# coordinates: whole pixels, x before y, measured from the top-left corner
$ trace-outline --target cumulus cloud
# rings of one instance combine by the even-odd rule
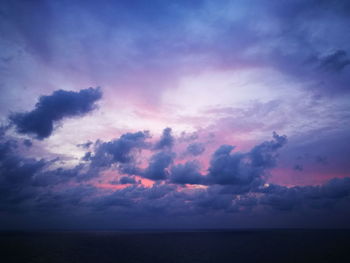
[[[175,140],[173,136],[172,135],[172,129],[170,128],[165,128],[163,131],[162,135],[159,141],[156,143],[154,148],[157,150],[167,148],[171,148],[174,144],[174,140]]]
[[[143,171],[141,175],[146,178],[154,180],[163,180],[167,178],[169,174],[168,168],[169,166],[173,161],[175,157],[175,154],[171,152],[160,152],[153,155],[150,160],[149,163],[148,167]]]
[[[263,183],[266,170],[274,167],[277,157],[277,150],[285,144],[287,140],[285,136],[280,136],[273,132],[273,140],[264,142],[254,147],[250,152],[244,153],[237,152],[231,153],[235,146],[227,145],[223,145],[216,150],[212,156],[207,174],[200,174],[200,165],[198,161],[190,161],[183,164],[172,165],[176,154],[167,150],[161,151],[152,155],[148,162],[147,167],[143,169],[138,167],[133,154],[135,149],[149,149],[149,143],[145,140],[150,137],[148,132],[126,133],[118,139],[113,140],[109,142],[97,142],[95,153],[88,152],[83,159],[89,162],[91,167],[107,169],[114,163],[121,174],[138,175],[156,181],[169,179],[171,183],[180,184],[196,184],[209,185],[213,184],[224,185],[237,185],[242,189],[232,189],[233,192],[249,191],[250,187],[255,187],[259,184]]]
[[[97,167],[108,167],[115,163],[121,163],[123,164],[132,162],[134,159],[133,154],[134,150],[139,149],[144,149],[149,147],[149,143],[146,142],[146,139],[149,138],[149,132],[146,131],[132,133],[127,133],[120,136],[120,138],[112,140],[108,142],[104,142],[98,141],[96,144],[96,149],[94,154],[89,153],[84,159],[91,160],[91,165]]]
[[[192,143],[188,145],[186,151],[187,154],[192,154],[190,155],[196,156],[200,155],[205,151],[205,147],[203,143]]]
[[[176,165],[171,168],[171,172],[170,181],[177,184],[199,184],[203,183],[203,179],[204,177],[200,174],[199,169],[199,163],[196,161],[189,161],[184,164],[180,164]]]
[[[277,151],[287,142],[287,138],[274,133],[272,140],[260,143],[247,152],[236,152],[234,146],[222,145],[213,153],[207,173],[201,171],[201,164],[195,160],[176,164],[176,155],[168,149],[154,153],[153,149],[147,141],[148,132],[125,133],[118,138],[107,142],[96,142],[92,148],[91,156],[84,162],[70,168],[61,166],[57,161],[48,161],[22,157],[18,151],[18,143],[14,140],[2,139],[0,146],[0,210],[9,213],[29,210],[35,213],[70,213],[87,211],[96,216],[100,214],[111,218],[117,214],[122,214],[125,223],[136,217],[142,220],[149,217],[170,218],[191,218],[195,216],[202,216],[214,220],[227,217],[232,213],[239,213],[243,218],[249,214],[258,216],[266,213],[273,216],[277,213],[310,213],[333,211],[335,217],[350,207],[350,178],[334,179],[321,185],[288,187],[274,184],[266,184],[268,169],[275,167],[278,156]],[[117,169],[119,173],[132,174],[155,181],[152,186],[146,186],[134,176],[121,175],[109,184],[118,184],[121,188],[113,190],[104,190],[93,184],[93,180],[86,184],[79,184],[80,181],[96,178],[103,181],[103,174],[100,169]],[[154,154],[148,159],[146,168],[142,169],[136,166],[133,150],[145,148]]]
[[[276,165],[277,155],[278,157],[277,150],[287,143],[287,137],[285,136],[280,136],[275,132],[273,132],[273,140],[264,142],[254,147],[249,154],[251,161],[252,166],[256,167],[269,168],[273,167]]]
[[[209,172],[207,178],[209,184],[232,185],[240,185],[244,186],[253,184],[254,182],[261,181],[265,175],[266,170],[275,166],[277,157],[277,150],[285,144],[287,140],[286,136],[280,136],[274,132],[273,135],[273,140],[264,142],[254,147],[251,151],[246,153],[236,152],[232,153],[235,147],[230,145],[223,145],[217,149],[215,153],[212,156],[210,163]]]
[[[102,92],[100,88],[87,88],[89,89],[84,89],[77,92],[72,91],[58,90],[47,96],[41,96],[35,107],[32,111],[21,113],[14,113],[9,116],[10,122],[16,127],[16,131],[23,134],[34,134],[39,140],[44,139],[50,136],[54,129],[54,124],[63,119],[68,117],[81,116],[95,109],[96,107],[95,102],[99,100],[102,96]]]

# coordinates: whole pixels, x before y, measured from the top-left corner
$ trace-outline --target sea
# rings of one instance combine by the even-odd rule
[[[6,263],[17,262],[25,263],[38,262],[48,263],[52,262],[67,263],[71,262],[88,263],[113,263],[128,262],[166,263],[177,262],[181,263],[194,262],[225,262],[229,263],[260,262],[264,263],[279,262],[283,263],[292,262],[318,262],[346,263],[350,261],[350,230],[333,229],[323,230],[288,229],[260,230],[255,229],[251,230],[150,230],[106,231],[6,231],[0,232],[0,262]]]

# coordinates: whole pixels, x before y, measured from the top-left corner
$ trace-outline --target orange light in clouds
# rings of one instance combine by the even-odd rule
[[[155,182],[151,180],[144,178],[143,178],[136,176],[135,180],[136,179],[137,180],[141,180],[141,184],[146,187],[152,187]]]
[[[114,190],[118,190],[123,189],[132,185],[133,184],[120,184],[102,183],[95,183],[94,186],[98,188]],[[155,182],[151,180],[144,178],[138,177],[140,176],[135,176],[135,180],[137,181],[141,181],[141,185],[145,187],[152,187]]]
[[[125,188],[131,185],[129,184],[120,185],[118,184],[119,185],[113,184],[104,183],[101,183],[93,185],[98,188],[113,190],[120,190]]]

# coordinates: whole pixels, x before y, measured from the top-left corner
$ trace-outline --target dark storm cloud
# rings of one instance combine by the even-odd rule
[[[154,148],[158,150],[161,149],[167,148],[171,148],[174,144],[174,140],[175,140],[171,133],[172,133],[172,129],[170,128],[165,128],[163,131],[162,135],[159,141],[155,144]]]
[[[190,154],[194,156],[196,156],[200,155],[205,151],[205,147],[203,143],[192,143],[189,145],[188,146],[186,150],[186,153]]]
[[[12,124],[15,125],[17,132],[25,134],[34,134],[39,139],[43,139],[49,137],[52,133],[54,129],[54,124],[63,119],[68,117],[81,116],[95,109],[96,107],[95,102],[103,96],[100,88],[89,88],[81,90],[78,92],[58,90],[47,96],[41,96],[38,103],[35,105],[35,109],[29,112],[11,114],[9,118]]]

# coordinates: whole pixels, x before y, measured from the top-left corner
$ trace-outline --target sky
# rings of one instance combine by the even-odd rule
[[[0,9],[0,229],[107,229],[174,228],[323,228],[350,227],[350,3],[346,1],[307,0],[175,1],[169,0],[39,1],[2,0]]]

